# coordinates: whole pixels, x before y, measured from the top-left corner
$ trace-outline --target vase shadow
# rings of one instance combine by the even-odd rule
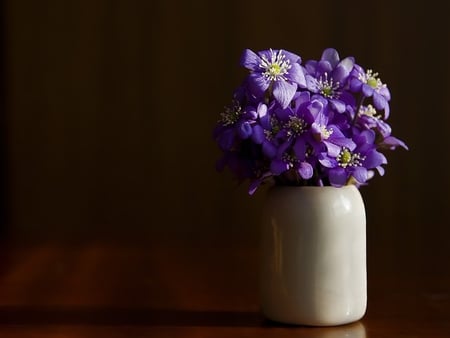
[[[174,327],[232,327],[236,328],[243,327],[249,328],[292,329],[291,333],[302,337],[307,336],[311,338],[342,338],[347,337],[362,338],[366,337],[364,325],[360,322],[334,327],[313,327],[285,324],[265,319],[259,312],[206,310],[202,311],[174,309],[132,308],[50,306],[42,307],[18,306],[0,306],[0,325],[22,325],[45,326],[54,325],[105,326]]]
[[[0,306],[0,324],[17,325],[101,325],[123,326],[127,325],[140,326],[185,326],[238,327],[260,327],[265,325],[269,325],[259,313],[255,312],[223,311],[201,311],[170,309],[136,308],[83,307],[68,307],[52,306],[44,307]]]

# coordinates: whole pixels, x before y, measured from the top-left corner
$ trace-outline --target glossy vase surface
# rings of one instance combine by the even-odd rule
[[[302,187],[276,186],[269,190],[263,209],[262,222],[260,285],[261,310],[267,318],[275,321],[292,324],[319,326],[327,326],[345,324],[359,320],[365,314],[367,301],[366,272],[366,220],[364,203],[359,191],[353,184],[339,188],[329,187]]]

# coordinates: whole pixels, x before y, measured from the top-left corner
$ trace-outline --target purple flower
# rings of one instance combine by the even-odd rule
[[[354,98],[343,90],[354,65],[354,58],[350,57],[340,60],[338,53],[335,49],[329,48],[323,52],[320,61],[310,60],[305,65],[307,72],[305,76],[308,90],[309,90],[313,93],[319,94],[328,99],[335,110],[341,113],[345,111],[347,104],[354,104]]]
[[[292,99],[298,87],[305,87],[306,83],[304,73],[302,67],[300,66],[301,58],[295,54],[282,50],[266,50],[256,53],[246,48],[241,58],[241,65],[252,71],[248,78],[249,88],[250,92],[258,98],[263,98],[267,91],[272,94],[275,100],[284,108],[288,106]]]
[[[328,173],[329,181],[332,186],[340,187],[347,184],[349,180],[354,179],[360,185],[365,183],[370,178],[369,169],[377,169],[381,176],[384,174],[384,169],[380,166],[387,163],[385,156],[376,150],[375,139],[375,132],[371,130],[366,130],[355,136],[356,149],[352,150],[346,147],[342,147],[339,153],[335,158],[327,156],[323,156],[319,161],[323,166],[329,168]]]
[[[267,50],[256,53],[248,49],[243,52],[241,64],[251,71],[241,85],[235,90],[232,103],[220,113],[213,135],[223,155],[217,163],[217,170],[223,170],[226,166],[239,181],[249,180],[249,193],[253,194],[259,186],[269,181],[282,185],[308,185],[319,186],[328,185],[339,187],[347,184],[364,185],[378,172],[381,177],[384,173],[383,165],[387,163],[386,157],[380,151],[393,150],[399,147],[408,149],[405,143],[392,135],[392,129],[388,122],[390,93],[386,85],[378,78],[378,74],[358,66],[352,56],[341,60],[336,49],[328,48],[322,54],[320,60],[310,60],[302,68],[300,57],[285,50]]]
[[[371,129],[375,131],[377,136],[376,139],[377,146],[381,149],[385,149],[394,150],[399,146],[404,148],[404,149],[408,150],[407,145],[402,141],[392,136],[391,135],[392,130],[389,124],[384,121],[382,116],[377,112],[373,106],[369,104],[368,106],[362,106],[360,107],[358,116],[356,120],[359,129]]]
[[[375,108],[379,110],[384,110],[384,118],[387,119],[389,115],[389,105],[388,103],[391,97],[389,90],[386,85],[382,83],[378,76],[378,73],[374,73],[370,68],[366,71],[358,65],[356,65],[351,73],[350,88],[353,92],[361,92],[364,97],[372,97]]]
[[[308,107],[310,112],[314,119],[314,121],[311,125],[310,133],[312,137],[311,144],[315,151],[315,153],[319,153],[325,150],[328,154],[328,155],[336,157],[339,153],[342,147],[352,149],[356,146],[352,139],[345,136],[337,125],[330,123],[330,116],[332,116],[332,112],[328,110],[327,101],[313,96],[313,99]]]

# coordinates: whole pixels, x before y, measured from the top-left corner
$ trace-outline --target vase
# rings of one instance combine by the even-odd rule
[[[366,254],[366,220],[364,203],[359,190],[352,184],[340,188],[330,187],[308,187],[276,186],[268,190],[263,210],[262,223],[260,285],[261,310],[266,318],[282,323],[315,326],[329,326],[345,324],[359,320],[365,314],[367,301]]]

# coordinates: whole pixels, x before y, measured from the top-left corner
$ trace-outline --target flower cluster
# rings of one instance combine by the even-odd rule
[[[275,180],[276,184],[293,185],[320,186],[329,185],[337,187],[349,184],[362,185],[374,176],[375,171],[384,175],[383,165],[388,162],[381,151],[398,147],[408,148],[405,143],[391,135],[391,128],[386,121],[389,115],[390,92],[377,73],[356,64],[353,57],[347,57],[341,60],[336,49],[329,48],[323,52],[320,60],[310,60],[303,64],[299,56],[285,50],[265,50],[256,53],[248,49],[243,52],[240,64],[249,70],[249,74],[235,92],[231,103],[221,114],[213,135],[224,155],[217,163],[218,170],[228,167],[238,179],[250,181],[249,193],[253,194],[259,185],[269,180]]]

